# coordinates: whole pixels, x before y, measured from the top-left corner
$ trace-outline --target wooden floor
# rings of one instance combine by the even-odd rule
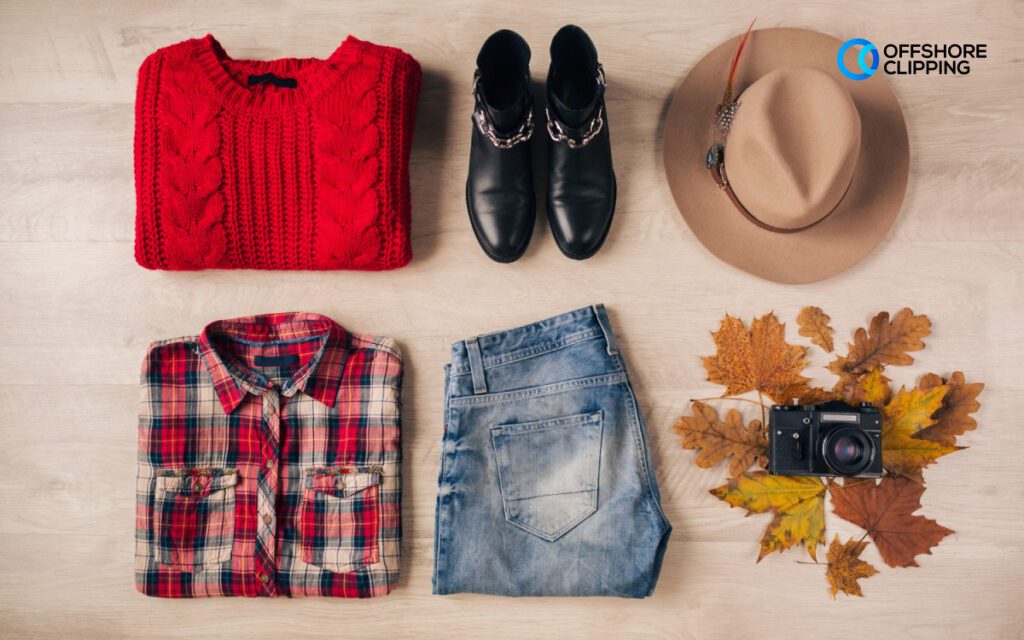
[[[1024,630],[1024,244],[1024,7],[1019,0],[944,0],[928,3],[632,0],[586,2],[350,1],[194,2],[4,0],[0,5],[0,371],[0,636],[120,638],[451,637],[890,638],[1015,638]],[[404,557],[401,590],[377,601],[157,600],[135,593],[132,572],[138,367],[153,339],[197,333],[210,320],[276,310],[324,312],[351,329],[395,336],[406,352]],[[143,58],[158,47],[212,31],[234,57],[324,56],[348,33],[410,51],[424,66],[425,80],[413,151],[414,263],[393,273],[147,272],[134,264],[132,151],[135,72]],[[963,438],[972,447],[930,468],[923,512],[956,531],[915,569],[888,569],[864,582],[865,599],[829,598],[821,567],[798,564],[796,551],[754,564],[765,517],[745,518],[707,494],[725,472],[699,470],[670,427],[692,397],[714,394],[697,357],[713,349],[709,333],[726,311],[746,318],[772,310],[787,321],[795,343],[795,313],[807,303],[823,306],[844,335],[878,311],[910,307],[933,318],[934,333],[914,367],[892,371],[896,383],[911,384],[923,372],[961,370],[986,384],[978,431]],[[653,455],[673,533],[657,593],[649,600],[496,598],[430,595],[433,513],[441,429],[442,371],[449,343],[459,338],[524,323],[601,300],[608,305],[651,431]],[[701,247],[674,208],[662,173],[660,131],[669,93],[689,68],[715,44],[741,31],[756,14],[759,26],[796,26],[887,42],[986,42],[990,53],[965,77],[892,77],[909,123],[912,154],[910,187],[902,214],[882,245],[855,269],[823,283],[791,287],[764,282],[725,266]],[[620,189],[617,218],[605,249],[585,264],[562,258],[542,221],[526,257],[511,266],[491,263],[478,248],[465,215],[463,192],[470,128],[470,82],[476,51],[489,32],[504,26],[521,32],[534,46],[534,76],[545,75],[549,37],[564,23],[578,22],[594,36],[610,81],[608,96]]]

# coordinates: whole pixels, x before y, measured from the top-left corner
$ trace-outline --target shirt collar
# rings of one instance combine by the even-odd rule
[[[225,413],[232,413],[248,393],[260,395],[271,388],[271,383],[260,374],[245,367],[225,354],[218,343],[223,338],[265,343],[315,337],[322,341],[321,349],[280,388],[281,395],[292,396],[298,390],[329,407],[334,408],[347,356],[348,334],[342,327],[326,316],[310,313],[278,313],[244,317],[213,322],[205,327],[198,339],[198,351],[209,374]]]

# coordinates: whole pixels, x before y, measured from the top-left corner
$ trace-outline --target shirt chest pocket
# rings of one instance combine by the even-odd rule
[[[348,572],[379,562],[380,507],[379,494],[382,471],[377,467],[310,468],[305,474],[302,504],[300,511],[301,551],[303,562],[336,573]]]
[[[153,530],[153,551],[156,562],[183,571],[192,571],[230,561],[234,539],[237,475],[237,469],[186,469],[182,470],[157,470]]]

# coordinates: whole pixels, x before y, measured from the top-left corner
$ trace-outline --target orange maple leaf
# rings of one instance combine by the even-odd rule
[[[830,489],[834,514],[863,528],[875,543],[883,560],[891,567],[918,566],[915,557],[920,554],[931,554],[931,549],[953,531],[924,516],[912,514],[921,507],[920,499],[925,487],[919,478],[885,477],[877,484],[872,480],[846,480],[842,486],[835,484]]]
[[[785,343],[785,326],[779,323],[773,312],[760,318],[755,319],[748,330],[741,320],[728,315],[722,321],[719,331],[712,334],[717,348],[715,355],[703,357],[703,364],[708,373],[708,380],[726,387],[725,395],[737,395],[756,390],[763,393],[777,403],[788,403],[792,399],[785,396],[786,390],[809,381],[799,373],[806,367],[806,348]]]
[[[849,540],[841,545],[837,534],[829,546],[827,554],[828,565],[826,572],[826,576],[830,585],[833,598],[841,591],[848,595],[863,596],[858,580],[872,576],[877,573],[877,569],[869,563],[860,559],[860,555],[867,545],[866,541]]]

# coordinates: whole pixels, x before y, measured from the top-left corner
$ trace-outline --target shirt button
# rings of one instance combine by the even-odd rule
[[[203,487],[202,483],[200,482],[195,482],[192,487],[194,491],[198,492],[202,491]]]
[[[266,573],[263,573],[259,574],[259,579],[261,583],[266,584],[269,582],[269,577]]]
[[[263,515],[263,520],[265,524],[270,525],[272,523],[273,519],[272,515],[268,513]]]
[[[272,460],[267,460],[266,464],[265,465],[268,470],[272,469],[274,466],[274,461]]]

